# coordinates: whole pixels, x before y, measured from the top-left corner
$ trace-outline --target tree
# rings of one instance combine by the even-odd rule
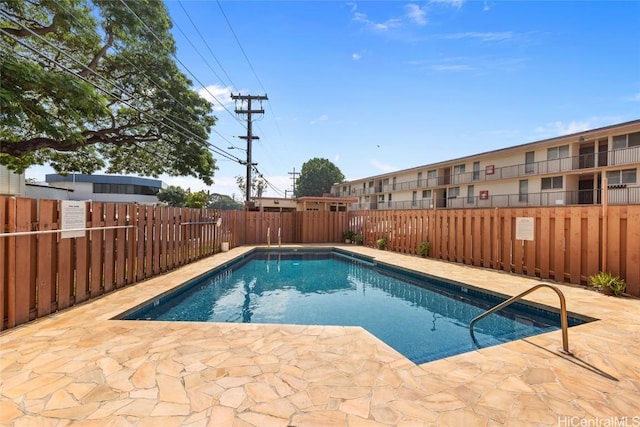
[[[61,174],[72,172],[92,173],[105,168],[107,173],[135,173],[147,176],[157,176],[162,173],[173,175],[192,175],[211,185],[216,166],[206,139],[216,119],[211,114],[211,104],[191,89],[191,83],[179,69],[172,57],[177,52],[170,32],[171,22],[163,2],[130,0],[0,0],[0,159],[0,163],[19,173],[31,165],[48,163]]]
[[[165,203],[169,206],[178,207],[184,206],[186,200],[187,192],[179,186],[167,186],[166,188],[160,189],[157,195],[159,201]]]
[[[224,210],[244,210],[243,204],[237,202],[230,197],[229,196],[216,193],[214,193],[209,196],[209,202],[207,206],[208,208]]]
[[[194,193],[189,192],[187,193],[185,202],[184,206],[190,208],[197,208],[201,209],[207,206],[209,200],[209,196],[207,192],[202,190]]]
[[[266,180],[259,178],[252,180],[251,187],[253,196],[257,197],[261,197],[266,190],[267,184]],[[242,194],[246,194],[246,190],[245,177],[238,175],[236,178],[236,183],[238,187]]]
[[[300,175],[296,183],[295,192],[296,197],[311,196],[321,196],[325,193],[329,192],[333,184],[343,182],[345,178],[340,169],[327,159],[317,158],[313,158],[302,165]]]

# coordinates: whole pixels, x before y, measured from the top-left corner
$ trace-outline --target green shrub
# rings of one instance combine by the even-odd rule
[[[379,249],[385,249],[387,245],[387,239],[385,238],[381,238],[376,241],[376,244]]]
[[[353,237],[353,241],[357,244],[362,244],[363,242],[363,235],[360,233],[355,233]]]
[[[343,239],[344,241],[349,240],[353,240],[355,235],[356,234],[352,231],[345,231],[343,234]]]
[[[419,252],[422,257],[426,257],[429,255],[431,247],[431,245],[429,242],[425,241],[419,245]]]
[[[611,293],[615,295],[620,295],[625,292],[626,288],[626,284],[624,280],[618,276],[608,272],[600,272],[589,277],[592,287],[601,292]]]

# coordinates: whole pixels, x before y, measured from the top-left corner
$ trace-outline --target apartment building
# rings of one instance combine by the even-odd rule
[[[331,197],[357,197],[358,201],[350,206],[350,210],[367,209],[373,210],[400,209],[515,207],[563,205],[602,204],[604,194],[609,204],[640,204],[640,120],[628,122],[460,158],[336,184],[331,188]]]

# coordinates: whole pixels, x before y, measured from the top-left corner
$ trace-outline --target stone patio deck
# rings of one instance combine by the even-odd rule
[[[71,424],[85,426],[308,426],[523,426],[640,425],[640,299],[610,297],[577,287],[559,285],[566,296],[569,311],[601,319],[569,329],[569,346],[574,356],[562,355],[560,330],[420,365],[414,364],[360,327],[341,327],[109,320],[114,316],[251,249],[242,246],[85,304],[0,334],[0,423],[18,426],[61,426]],[[347,248],[384,261],[512,296],[540,282],[519,276],[355,246]],[[551,290],[540,290],[526,299],[557,308],[558,298]]]

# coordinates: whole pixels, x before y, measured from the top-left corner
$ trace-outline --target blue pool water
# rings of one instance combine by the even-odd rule
[[[361,326],[416,363],[422,363],[476,349],[469,335],[469,322],[475,317],[503,300],[461,284],[403,271],[388,265],[375,264],[334,251],[318,252],[273,252],[255,251],[252,255],[217,269],[197,280],[186,284],[172,294],[154,300],[121,318],[149,320]],[[478,345],[484,347],[558,329],[560,322],[558,314],[523,304],[517,303],[478,322],[474,328]],[[584,322],[570,317],[570,326]]]

